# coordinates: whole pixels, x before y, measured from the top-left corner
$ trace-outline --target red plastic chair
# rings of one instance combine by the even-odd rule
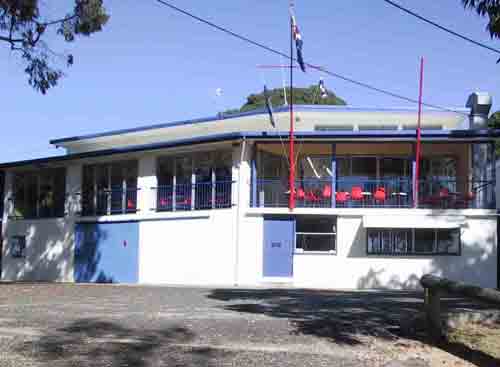
[[[361,187],[359,186],[355,186],[351,188],[351,196],[352,200],[354,200],[358,201],[363,200],[363,192]]]
[[[336,203],[341,204],[345,204],[349,198],[349,193],[344,191],[341,191],[336,193]]]
[[[304,200],[306,195],[305,192],[303,188],[299,188],[297,189],[296,198],[299,200]]]
[[[322,191],[322,194],[323,198],[327,199],[332,197],[332,189],[330,185],[325,185]]]
[[[135,209],[136,207],[135,203],[132,199],[128,199],[127,202],[127,209]]]
[[[320,201],[320,198],[312,191],[307,191],[305,194],[305,200],[309,202],[313,202],[314,203]]]
[[[447,188],[441,188],[439,192],[439,198],[442,199],[446,199],[450,196],[449,189]]]
[[[386,192],[384,187],[380,187],[378,188],[377,188],[373,195],[374,198],[376,202],[383,203],[386,199]]]

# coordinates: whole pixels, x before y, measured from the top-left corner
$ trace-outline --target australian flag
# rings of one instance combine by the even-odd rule
[[[273,128],[276,128],[275,120],[274,119],[273,110],[272,106],[271,97],[267,88],[265,84],[264,86],[264,95],[266,107],[267,110],[269,115],[271,126],[272,124]]]
[[[292,25],[293,39],[295,40],[297,55],[297,60],[302,71],[304,72],[306,71],[305,64],[303,58],[302,52],[303,44],[302,36],[300,32],[299,28],[296,22],[295,16],[292,13],[291,18]]]

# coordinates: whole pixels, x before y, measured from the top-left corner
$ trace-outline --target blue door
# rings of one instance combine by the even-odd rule
[[[75,282],[104,283],[138,283],[138,242],[139,238],[138,227],[138,223],[128,223],[81,223],[76,225],[75,234],[75,257],[74,274]]]
[[[295,221],[291,219],[264,219],[264,243],[263,266],[263,277],[291,277],[293,265],[293,253],[295,230]]]

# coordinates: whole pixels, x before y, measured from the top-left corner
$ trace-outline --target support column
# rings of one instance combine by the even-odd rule
[[[83,189],[82,185],[83,179],[83,165],[79,164],[73,164],[68,166],[66,170],[66,185],[65,192],[66,196],[65,207],[65,215],[72,218],[81,214],[82,210],[82,201]]]
[[[256,164],[257,154],[256,145],[252,148],[251,161],[251,207],[256,207],[260,206],[260,204],[257,197],[257,171]]]
[[[490,204],[490,194],[491,190],[488,180],[488,166],[490,157],[489,150],[490,143],[478,143],[472,145],[472,162],[473,178],[472,187],[476,189],[475,208],[481,208],[479,209],[489,208]]]
[[[331,184],[332,190],[331,203],[331,207],[334,208],[336,207],[336,190],[337,192],[336,183],[336,163],[337,165],[336,158],[336,144],[332,144],[331,161]]]
[[[411,177],[412,183],[411,182],[412,192],[412,197],[413,207],[416,208],[418,207],[419,186],[419,182],[416,181],[416,148],[414,142],[412,145],[412,165],[411,169],[412,169]]]
[[[137,198],[137,210],[141,213],[146,213],[153,209],[156,209],[157,205],[156,200],[157,196],[152,188],[157,188],[156,165],[156,160],[155,156],[149,156],[149,155],[140,158],[138,162],[138,180],[137,185],[138,189]]]

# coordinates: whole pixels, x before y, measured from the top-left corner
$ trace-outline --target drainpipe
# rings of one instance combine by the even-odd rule
[[[239,285],[238,277],[239,265],[239,257],[240,235],[240,225],[242,201],[241,199],[242,195],[242,171],[241,167],[246,149],[246,138],[244,137],[242,141],[240,157],[238,169],[238,181],[237,188],[238,186],[237,195],[237,219],[235,227],[236,242],[235,243],[235,251],[234,274],[234,287]]]

